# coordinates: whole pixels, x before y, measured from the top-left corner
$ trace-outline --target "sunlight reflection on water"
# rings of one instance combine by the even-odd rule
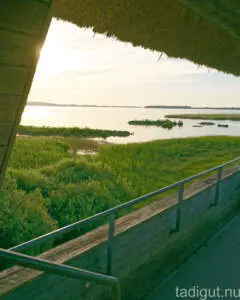
[[[221,135],[240,136],[240,121],[215,121],[216,124],[229,124],[228,128],[214,126],[194,127],[200,120],[183,120],[185,126],[181,127],[175,127],[170,130],[152,126],[148,127],[140,126],[134,126],[128,125],[128,120],[141,119],[153,119],[151,120],[162,119],[166,114],[203,113],[207,114],[218,113],[227,113],[231,114],[235,113],[239,113],[239,111],[210,110],[168,109],[156,109],[134,108],[114,108],[81,107],[61,107],[39,106],[27,106],[23,114],[21,123],[22,125],[66,127],[84,127],[115,130],[127,130],[135,134],[125,138],[121,137],[112,137],[107,139],[107,141],[117,143],[122,143],[139,142],[160,139],[178,138],[211,135]]]

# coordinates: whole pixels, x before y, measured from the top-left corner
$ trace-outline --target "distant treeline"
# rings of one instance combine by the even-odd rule
[[[38,136],[62,136],[67,137],[71,136],[78,137],[86,137],[93,138],[97,137],[101,138],[114,137],[126,137],[130,135],[131,133],[127,131],[105,130],[96,129],[84,128],[72,127],[68,128],[64,127],[43,127],[27,126],[19,125],[17,133],[21,135]]]
[[[240,107],[206,107],[208,106],[202,107],[185,106],[176,106],[160,105],[153,105],[151,106],[146,106],[143,108],[151,108],[168,109],[202,109],[209,110],[213,109],[222,110],[240,110]]]
[[[168,114],[170,115],[165,115],[166,118],[172,118],[189,119],[197,119],[214,120],[223,120],[240,121],[240,114]]]
[[[174,106],[160,105],[161,106],[155,105],[157,106],[145,106],[145,108],[162,108],[166,109],[164,108],[175,109],[190,109],[193,107],[189,106]]]
[[[132,106],[124,105],[104,105],[84,104],[68,104],[64,103],[64,104],[55,103],[43,102],[31,101],[26,104],[29,106],[40,106],[69,107],[80,107],[86,108],[90,107],[99,108],[150,108],[169,109],[203,109],[210,110],[208,109],[228,110],[240,110],[240,107],[207,107],[209,106],[201,107],[196,107],[185,105],[181,106],[161,105],[153,105],[141,106],[135,105],[137,106],[131,105]]]
[[[140,106],[125,106],[107,105],[100,105],[76,104],[60,104],[56,103],[42,102],[31,101],[26,104],[29,106],[46,106],[69,107],[80,107],[87,108],[89,107],[100,108],[98,107],[103,108],[143,108]]]

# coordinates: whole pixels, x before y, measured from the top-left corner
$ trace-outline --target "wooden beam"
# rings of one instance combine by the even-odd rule
[[[9,138],[10,135],[13,128],[14,123],[12,122],[0,122],[0,146],[6,146],[8,144]]]
[[[5,148],[7,147],[1,146],[0,147],[0,156],[5,152]]]
[[[0,93],[0,106],[1,110],[10,110],[14,109],[19,106],[20,100],[21,100],[21,96],[19,95],[15,95],[3,94],[1,95]]]
[[[0,121],[3,122],[13,122],[15,120],[18,106],[15,107],[10,109],[2,110],[0,110]]]
[[[42,17],[47,15],[49,8],[48,3],[42,1],[26,0],[1,0],[1,11],[5,13],[0,13],[0,28],[5,28],[5,29],[23,33],[31,35],[37,35],[41,34],[42,28],[44,27],[44,23],[45,19]]]
[[[15,108],[14,101],[17,101],[17,110],[14,121],[13,123],[5,124],[0,125],[2,128],[2,138],[0,133],[0,138],[7,146],[4,152],[2,161],[0,161],[0,185],[3,179],[11,150],[14,144],[17,128],[21,118],[21,116],[25,106],[36,68],[38,60],[38,56],[35,57],[29,56],[29,67],[18,67],[14,66],[8,67],[5,65],[0,66],[0,101],[4,102],[4,96],[7,103],[9,100],[13,108],[12,112],[15,114]],[[43,45],[52,17],[52,0],[49,0],[48,3],[37,0],[1,0],[0,21],[0,27],[1,29],[5,28],[10,33],[25,33],[28,35],[33,35],[37,37],[35,46]],[[24,52],[28,53],[29,49],[27,44]],[[4,141],[5,135],[4,131],[6,131],[8,136]],[[7,96],[8,93],[9,99]]]
[[[4,146],[0,146],[0,164],[1,164],[4,158],[4,154],[6,150],[6,147]]]
[[[11,67],[3,65],[2,67],[0,64],[0,94],[10,94],[19,95],[23,94],[25,85],[27,80],[28,70],[25,68]]]
[[[37,42],[37,38],[32,36],[24,35],[20,33],[10,32],[4,29],[0,29],[0,64],[20,66],[29,66],[32,60],[36,59],[39,55],[40,47]]]

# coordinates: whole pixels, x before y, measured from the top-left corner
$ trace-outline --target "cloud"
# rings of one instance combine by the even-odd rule
[[[58,74],[61,76],[69,76],[67,75],[74,76],[82,76],[95,75],[107,73],[112,71],[114,69],[110,68],[105,68],[107,69],[103,69],[87,70],[63,70]]]
[[[94,35],[91,29],[81,29],[72,24],[54,20],[47,38],[45,50],[41,56],[36,74],[34,78],[32,101],[49,99],[49,95],[56,102],[86,103],[99,104],[114,102],[119,105],[130,103],[139,104],[158,103],[159,99],[169,100],[173,104],[194,104],[203,101],[207,105],[211,105],[216,98],[224,105],[228,105],[231,93],[231,105],[239,102],[240,82],[238,78],[215,71],[195,64],[186,60],[169,58],[164,53],[159,60],[160,53],[133,46],[99,34]]]

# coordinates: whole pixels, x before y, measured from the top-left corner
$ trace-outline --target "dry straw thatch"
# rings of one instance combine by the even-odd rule
[[[81,27],[93,27],[94,32],[104,33],[110,36],[115,36],[118,40],[130,42],[134,45],[166,53],[169,57],[185,58],[194,62],[200,65],[205,65],[229,73],[240,76],[240,0],[139,0],[56,0],[54,7],[54,16],[74,23]]]

